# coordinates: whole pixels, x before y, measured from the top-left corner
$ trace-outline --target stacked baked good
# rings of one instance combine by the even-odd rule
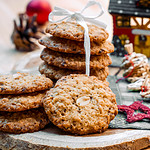
[[[59,23],[52,23],[47,27],[46,32],[50,34],[46,36],[39,40],[40,43],[46,47],[41,54],[41,59],[45,61],[40,65],[39,69],[41,73],[54,80],[58,80],[53,88],[50,89],[46,94],[43,100],[43,104],[45,111],[48,116],[50,121],[55,125],[65,131],[80,135],[92,133],[102,132],[106,130],[111,120],[116,116],[118,112],[115,95],[108,86],[108,82],[105,81],[108,75],[108,67],[111,63],[111,60],[107,53],[114,52],[114,47],[110,42],[106,41],[108,37],[108,33],[103,29],[94,25],[88,25],[90,39],[91,41],[90,76],[85,75],[86,65],[84,43],[84,31],[83,27],[73,22],[61,22]]]
[[[41,73],[54,80],[58,80],[59,79],[63,76],[71,74],[85,74],[85,69],[86,63],[85,59],[84,38],[84,28],[78,24],[74,22],[62,22],[58,23],[52,23],[47,27],[46,32],[46,33],[50,33],[48,35],[39,40],[39,43],[45,46],[45,47],[41,54],[41,58],[45,62],[40,65],[39,70]],[[111,63],[111,60],[108,54],[114,51],[114,46],[108,41],[106,41],[108,37],[108,33],[103,29],[94,25],[88,25],[90,39],[91,41],[91,48],[90,69],[90,73],[91,77],[93,75],[97,77],[101,80],[105,81],[109,73],[108,70],[108,65],[112,64]]]
[[[15,73],[17,74],[9,75],[0,75],[0,131],[12,133],[19,133],[32,132],[37,131],[45,127],[49,122],[49,121],[45,112],[43,108],[41,107],[43,106],[42,99],[45,95],[46,90],[52,87],[53,83],[51,80],[42,75],[31,75],[27,73]]]

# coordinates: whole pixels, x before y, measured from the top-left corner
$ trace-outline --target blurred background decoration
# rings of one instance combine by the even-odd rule
[[[43,24],[47,22],[48,20],[48,16],[49,14],[52,10],[52,8],[48,0],[32,0],[27,4],[26,9],[26,13],[28,16],[32,16],[36,14],[37,16],[37,23],[39,24]]]
[[[49,1],[45,0],[32,0],[27,4],[25,12],[19,14],[19,19],[18,17],[19,22],[18,25],[16,20],[14,20],[14,29],[11,37],[12,41],[15,45],[16,49],[20,51],[27,51],[27,52],[39,49],[38,42],[37,40],[43,36],[46,25],[48,21],[48,16],[52,9],[50,4]]]
[[[28,49],[28,51],[17,52],[15,45],[13,44],[11,40],[11,36],[14,30],[14,25],[13,20],[16,20],[16,23],[19,28],[20,24],[19,17],[20,12],[22,14],[28,13],[28,15],[33,14],[31,13],[35,14],[30,10],[27,10],[28,7],[33,8],[31,7],[35,6],[39,9],[37,9],[33,11],[37,13],[39,12],[40,14],[43,7],[46,5],[46,9],[50,11],[53,10],[54,6],[56,6],[64,8],[73,11],[80,11],[85,5],[88,1],[89,0],[64,0],[66,1],[58,0],[47,0],[50,6],[48,6],[47,2],[44,2],[45,0],[22,0],[23,1],[17,0],[0,0],[0,21],[1,19],[0,28],[0,73],[5,73],[10,71],[18,61],[19,63],[27,53],[30,53]],[[107,30],[109,34],[109,40],[112,40],[113,30],[112,17],[108,12],[109,0],[96,0],[101,3],[105,11],[104,15],[103,16],[99,18],[101,20],[107,24]],[[86,12],[84,13],[89,15],[96,14],[94,13],[98,10],[97,8],[93,6]],[[42,20],[43,17],[40,17],[37,22],[38,24],[37,28],[42,25],[44,27],[46,23],[45,20]],[[40,47],[36,49],[35,50],[35,54],[37,50],[42,50],[43,46],[37,45]],[[41,7],[37,4],[42,2],[42,8]],[[48,15],[42,14],[46,16],[46,20],[48,20]],[[31,36],[27,36],[27,40],[29,37]],[[26,31],[30,31],[32,30],[28,30]],[[45,28],[46,27],[42,28],[45,29]],[[39,42],[35,43],[38,44],[38,43]],[[26,26],[25,24],[24,27]],[[39,31],[38,34],[39,36]],[[34,40],[35,42],[35,37]]]
[[[144,54],[148,57],[150,57],[150,0],[110,0],[109,9],[109,13],[112,15],[113,19],[114,35],[113,39],[113,43],[115,46],[115,53],[114,51],[113,55],[121,56],[124,56],[125,52],[124,51],[124,45],[129,43],[133,43],[135,52]]]
[[[19,15],[19,23],[17,24],[15,19],[14,21],[14,29],[12,33],[11,38],[12,41],[15,45],[16,50],[21,51],[27,51],[29,52],[34,50],[39,49],[39,47],[36,40],[37,40],[44,35],[44,29],[42,29],[42,27],[38,25],[36,20],[37,16],[37,14],[33,14],[35,15],[29,17],[27,14],[24,13],[20,14]]]

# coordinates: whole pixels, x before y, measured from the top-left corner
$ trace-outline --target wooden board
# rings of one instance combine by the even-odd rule
[[[134,149],[136,150],[146,148],[150,145],[150,131],[148,130],[140,130],[118,129],[109,129],[103,133],[99,134],[93,134],[85,136],[78,136],[70,135],[65,132],[64,132],[51,124],[47,126],[44,130],[38,132],[32,133],[20,134],[16,135],[12,134],[0,133],[0,147],[2,150],[5,149],[20,149],[18,150],[27,149],[61,149],[59,150],[66,149],[92,149],[109,150],[116,149],[114,150],[129,149]],[[125,102],[128,106],[129,101],[131,104],[133,101],[132,96],[134,95],[130,96],[132,93],[126,95],[128,99],[127,103],[125,99],[123,99],[124,95],[123,93],[126,93],[124,82],[120,82],[119,84],[115,84],[116,78],[109,75],[108,79],[111,88],[116,95],[118,105],[119,104],[125,104]],[[38,66],[41,62],[39,64],[35,63],[40,60],[35,58],[40,54],[40,51],[37,52],[33,52],[34,55],[31,56],[27,55],[24,58],[22,62],[18,62],[15,66],[16,71],[26,69],[24,70],[28,72],[29,70],[33,73],[37,72]],[[27,60],[25,59],[29,60],[32,59],[29,64]],[[130,101],[129,99],[129,95],[131,99]],[[121,87],[118,85],[122,85]],[[123,89],[125,90],[120,90]]]
[[[129,149],[133,149],[137,150],[145,148],[149,146],[150,146],[150,130],[140,130],[118,129],[109,129],[103,133],[99,134],[92,134],[84,136],[77,136],[71,135],[65,132],[64,132],[53,125],[49,124],[44,130],[38,132],[32,133],[20,134],[16,135],[12,134],[0,133],[0,147],[2,150],[5,149],[17,149],[21,150],[26,149],[55,149],[53,150],[61,149],[59,150],[66,149],[92,149],[109,150],[116,149],[114,150]],[[123,98],[121,94],[117,84],[115,84],[115,80],[116,78],[112,76],[109,76],[108,79],[110,83],[111,88],[114,92],[116,95],[118,104],[122,104],[123,102],[122,103]]]
[[[101,134],[93,134],[85,136],[78,136],[70,135],[62,131],[56,127],[50,124],[47,128],[41,131],[33,133],[20,134],[16,135],[3,133],[0,133],[0,147],[2,150],[5,149],[17,149],[21,150],[26,149],[54,149],[52,150],[62,149],[92,149],[109,150],[116,149],[114,150],[128,149],[132,149],[137,150],[142,149],[148,147],[150,138],[150,131],[134,130],[125,130],[109,129],[105,132]]]

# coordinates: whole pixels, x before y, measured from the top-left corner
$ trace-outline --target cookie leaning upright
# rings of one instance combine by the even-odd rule
[[[53,86],[53,82],[48,78],[47,78],[43,75],[31,75],[27,73],[15,73],[17,74],[9,75],[0,75],[0,94],[16,94],[29,93],[38,91],[45,90]]]
[[[116,116],[118,112],[115,95],[108,86],[108,84],[97,79],[96,77],[92,76],[72,74],[61,78],[62,79],[58,80],[54,88],[50,89],[47,93],[43,101],[44,107],[47,114],[51,122],[55,125],[64,130],[72,133],[81,135],[85,134],[101,132],[105,131],[107,129],[110,122]]]

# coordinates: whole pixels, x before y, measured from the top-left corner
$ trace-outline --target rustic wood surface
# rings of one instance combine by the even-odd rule
[[[38,132],[21,134],[16,135],[12,134],[2,133],[0,131],[0,148],[3,149],[7,148],[8,149],[61,149],[92,149],[109,150],[116,149],[114,150],[130,149],[137,150],[141,149],[146,148],[149,146],[150,142],[150,130],[142,130],[120,129],[109,129],[106,131],[100,134],[93,134],[81,136],[70,135],[70,134],[61,130],[55,126],[51,124],[47,125],[45,129]],[[132,100],[132,96],[135,96],[133,92],[129,94],[127,98],[128,98],[127,102],[121,100],[125,98],[126,97],[122,94],[126,93],[125,90],[120,92],[120,89],[116,88],[118,87],[113,80],[117,80],[113,76],[109,76],[108,79],[111,85],[110,86],[116,95],[118,104],[129,104],[133,102],[135,100]],[[119,85],[123,85],[126,86],[125,84],[119,83]],[[28,66],[32,67],[28,63],[27,68],[28,70]],[[37,71],[35,66],[34,71],[34,72]],[[123,124],[125,126],[126,124],[127,123]],[[148,122],[147,127],[149,124]],[[131,123],[130,126],[132,126]],[[143,126],[145,125],[144,123]]]
[[[46,149],[60,150],[69,149],[67,150],[74,149],[80,149],[80,150],[84,149],[91,150],[89,149],[110,150],[137,150],[142,149],[148,147],[149,143],[148,135],[150,135],[150,131],[135,130],[115,129],[109,129],[103,133],[101,134],[94,134],[83,136],[78,136],[70,135],[65,132],[62,131],[56,127],[52,125],[48,125],[50,126],[43,130],[38,132],[21,134],[16,135],[3,133],[0,133],[0,148],[3,150],[3,148],[16,149]]]
[[[109,129],[105,132],[101,134],[96,134],[85,136],[73,136],[63,132],[57,128],[50,124],[47,128],[41,131],[33,133],[29,133],[16,135],[3,133],[0,133],[0,149],[27,149],[27,147],[33,149],[45,148],[52,149],[59,149],[82,148],[80,149],[86,148],[93,149],[91,148],[106,149],[118,149],[116,150],[125,149],[141,149],[150,146],[149,140],[150,138],[150,131],[142,130],[113,129]],[[31,54],[24,52],[18,52],[14,47],[10,39],[13,29],[13,19],[17,18],[17,14],[25,11],[25,8],[29,0],[24,1],[14,0],[0,0],[0,21],[1,19],[0,28],[0,73],[8,73],[13,69],[17,69],[17,70],[21,69],[24,64],[26,59]],[[84,7],[88,0],[64,0],[66,1],[58,0],[49,0],[52,6],[52,7],[56,5],[74,11],[79,10]],[[111,39],[113,31],[112,30],[112,19],[110,15],[106,11],[105,14],[101,17],[108,26],[107,29],[110,35],[109,39]],[[32,59],[32,63],[27,63],[26,68],[31,68],[33,64],[37,66],[39,62],[39,58],[34,58],[36,59]],[[103,1],[99,0],[107,11],[109,0]],[[110,68],[110,74],[112,75],[116,72],[116,68]],[[96,8],[91,8],[88,13],[96,12]],[[40,50],[33,53],[38,55]],[[36,71],[37,67],[34,68]]]

